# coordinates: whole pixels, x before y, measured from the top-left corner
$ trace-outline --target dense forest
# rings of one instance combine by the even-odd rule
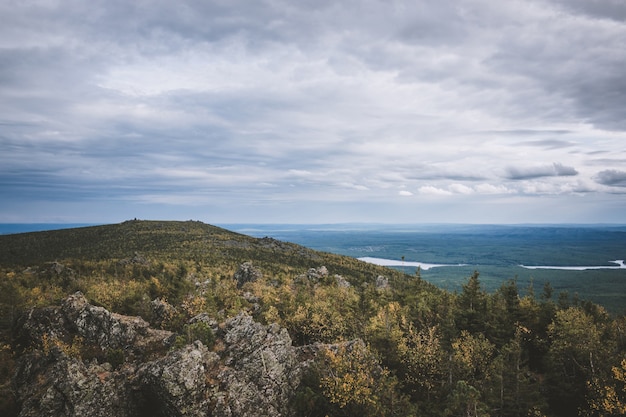
[[[133,221],[114,225],[0,236],[0,415],[18,415],[19,409],[12,396],[11,377],[22,352],[12,336],[13,323],[30,308],[56,305],[66,296],[80,290],[91,303],[120,314],[140,316],[155,326],[181,334],[177,346],[193,341],[189,319],[203,312],[221,322],[244,311],[263,324],[275,323],[288,330],[294,345],[359,341],[319,355],[298,389],[294,406],[302,416],[621,416],[626,414],[626,318],[609,315],[603,307],[564,293],[555,293],[549,284],[520,289],[513,277],[492,293],[482,289],[479,271],[466,278],[461,290],[453,293],[438,288],[422,279],[419,269],[412,275],[269,238],[257,239],[198,222]],[[65,341],[76,355],[88,357],[87,341]],[[166,306],[166,314],[154,315],[154,300]],[[205,342],[219,350],[219,342],[204,333]]]

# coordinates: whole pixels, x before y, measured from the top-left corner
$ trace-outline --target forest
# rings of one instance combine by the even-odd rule
[[[189,319],[203,312],[220,322],[244,312],[263,324],[275,323],[288,330],[294,345],[335,344],[338,348],[324,350],[301,381],[292,408],[304,416],[588,416],[622,416],[626,414],[626,317],[609,313],[601,306],[565,292],[556,293],[549,284],[519,288],[514,276],[489,293],[482,287],[479,270],[466,277],[460,291],[450,292],[428,283],[418,270],[412,274],[364,263],[349,257],[320,252],[270,238],[254,238],[198,222],[130,221],[119,224],[0,236],[0,415],[19,415],[19,407],[12,395],[11,379],[22,352],[11,334],[16,319],[33,308],[55,305],[78,290],[92,303],[117,313],[142,317],[154,326],[179,333],[178,347],[195,339]],[[114,360],[89,353],[80,342],[65,341],[67,348],[83,359]],[[167,305],[168,314],[156,317],[152,308],[155,299]],[[199,336],[217,350],[219,341],[206,334]],[[123,363],[118,351],[115,361]]]

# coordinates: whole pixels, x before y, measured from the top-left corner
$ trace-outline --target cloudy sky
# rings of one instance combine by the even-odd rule
[[[130,1],[126,0],[3,0],[0,4],[0,222],[116,222],[132,218],[198,220],[213,223],[451,222],[456,223],[626,223],[626,3],[622,0],[303,0]]]

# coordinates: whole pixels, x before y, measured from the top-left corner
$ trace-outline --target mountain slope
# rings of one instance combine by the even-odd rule
[[[274,270],[311,268],[325,265],[336,273],[348,275],[361,280],[380,274],[403,276],[399,272],[364,263],[349,257],[314,251],[295,244],[281,242],[271,238],[255,238],[196,221],[146,221],[132,220],[117,224],[8,235],[0,235],[0,265],[6,267],[26,267],[40,263],[76,259],[88,261],[119,260],[131,258],[137,253],[146,258],[161,261],[190,261],[202,263],[208,267],[228,265],[233,269],[243,262],[248,261]]]

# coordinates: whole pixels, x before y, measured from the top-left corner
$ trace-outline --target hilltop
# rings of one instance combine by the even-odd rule
[[[354,260],[349,257],[311,250],[302,246],[269,238],[255,238],[197,221],[155,221],[131,220],[118,224],[85,227],[8,235],[0,235],[0,265],[14,267],[21,266],[26,267],[49,262],[59,262],[63,260],[100,261],[129,261],[138,256],[163,262],[193,262],[213,270],[226,270],[232,273],[242,262],[247,261],[279,271],[305,269],[326,265],[339,273],[343,272],[361,280],[373,274],[391,274],[396,277],[402,274]]]
[[[422,279],[418,270],[414,275],[270,238],[255,238],[199,222],[145,221],[133,220],[118,224],[0,236],[0,365],[1,415],[100,415],[104,417],[204,415],[235,416],[278,415],[403,416],[521,416],[620,415],[626,404],[623,375],[626,370],[625,318],[610,316],[602,307],[564,294],[555,295],[548,283],[539,295],[528,289],[522,297],[513,279],[491,294],[484,291],[477,272],[467,277],[460,293],[441,290]]]

